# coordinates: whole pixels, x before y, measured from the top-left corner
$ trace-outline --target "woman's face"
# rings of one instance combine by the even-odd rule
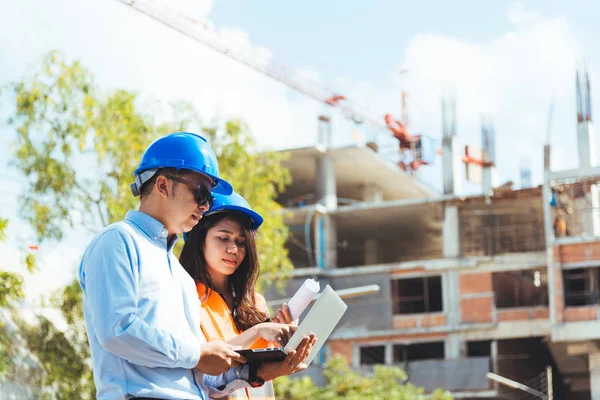
[[[234,220],[228,218],[224,218],[213,227],[208,230],[205,243],[204,256],[211,276],[215,276],[224,275],[228,276],[234,273],[244,259],[246,254],[246,240],[244,231],[240,223]]]

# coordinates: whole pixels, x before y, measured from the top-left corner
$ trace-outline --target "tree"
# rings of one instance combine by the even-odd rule
[[[19,275],[5,271],[0,264],[0,308],[8,308],[11,302],[20,299],[24,296],[22,287],[23,281]],[[5,329],[2,321],[0,319],[0,378],[8,372],[11,360],[13,356],[13,344],[11,339]],[[5,241],[5,230],[8,224],[8,220],[0,217],[0,241]]]
[[[278,378],[275,382],[276,397],[280,400],[330,400],[334,399],[365,400],[391,399],[398,400],[417,400],[425,398],[423,389],[406,382],[407,374],[399,368],[379,365],[375,365],[373,376],[364,376],[351,370],[342,356],[336,356],[328,361],[324,368],[325,386],[317,387],[309,377],[303,377],[299,379],[292,379],[288,377]],[[434,400],[452,400],[451,396],[440,389],[433,393],[430,398]]]
[[[23,277],[15,273],[6,271],[0,263],[0,310],[5,309],[9,311],[13,311],[13,305],[24,298],[23,283]],[[14,340],[4,326],[5,321],[0,318],[0,378],[10,372],[10,368],[15,355],[15,345]],[[0,217],[0,242],[4,241],[6,237],[5,230],[8,224],[8,220],[4,218]],[[24,262],[29,272],[33,272],[35,265],[35,260],[32,254],[28,254],[25,258]]]
[[[73,281],[70,285],[55,294],[51,300],[52,304],[60,309],[70,329],[63,332],[57,328],[46,316],[38,315],[39,324],[33,326],[29,326],[21,322],[20,331],[24,337],[28,347],[38,358],[45,372],[40,378],[38,383],[39,389],[38,397],[44,399],[68,400],[73,399],[95,399],[95,389],[92,371],[90,367],[90,351],[87,339],[83,317],[82,294],[78,281]]]
[[[132,92],[118,89],[104,99],[96,86],[92,75],[77,62],[67,63],[59,53],[53,52],[45,57],[41,70],[11,85],[15,112],[8,120],[17,132],[15,166],[29,178],[22,204],[22,215],[34,227],[40,242],[63,239],[64,231],[81,225],[91,232],[95,232],[108,224],[122,219],[126,211],[135,208],[138,200],[131,195],[129,186],[133,178],[133,173],[145,149],[156,138],[167,133],[191,128],[209,137],[217,155],[223,177],[231,181],[234,186],[266,220],[259,233],[258,242],[263,269],[263,278],[270,282],[275,272],[291,271],[292,266],[284,246],[288,232],[275,197],[290,181],[290,174],[279,164],[284,155],[274,152],[259,152],[254,139],[242,121],[227,121],[223,127],[218,126],[202,127],[197,113],[189,103],[179,101],[171,104],[172,119],[158,125],[151,114],[139,106],[138,96]]]

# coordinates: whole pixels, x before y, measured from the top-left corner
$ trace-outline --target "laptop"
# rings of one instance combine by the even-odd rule
[[[328,284],[298,327],[294,334],[284,348],[273,348],[253,349],[237,350],[236,352],[246,357],[248,362],[259,362],[280,361],[284,359],[290,351],[296,349],[301,342],[304,336],[313,333],[317,336],[317,342],[304,362],[308,365],[310,365],[335,327],[341,319],[347,309],[347,305],[343,301]]]

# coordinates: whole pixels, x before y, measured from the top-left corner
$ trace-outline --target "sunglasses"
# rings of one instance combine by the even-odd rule
[[[199,206],[208,206],[209,210],[211,208],[214,202],[214,198],[211,194],[209,189],[202,185],[198,185],[194,183],[178,177],[170,175],[163,175],[167,178],[179,183],[185,184],[194,189],[195,189],[195,200]]]

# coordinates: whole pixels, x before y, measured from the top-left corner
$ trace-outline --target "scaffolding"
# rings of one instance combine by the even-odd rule
[[[543,251],[545,247],[543,216],[541,207],[505,208],[507,209],[484,207],[480,209],[470,210],[460,210],[460,239],[463,256],[493,256],[503,254],[536,251]]]

